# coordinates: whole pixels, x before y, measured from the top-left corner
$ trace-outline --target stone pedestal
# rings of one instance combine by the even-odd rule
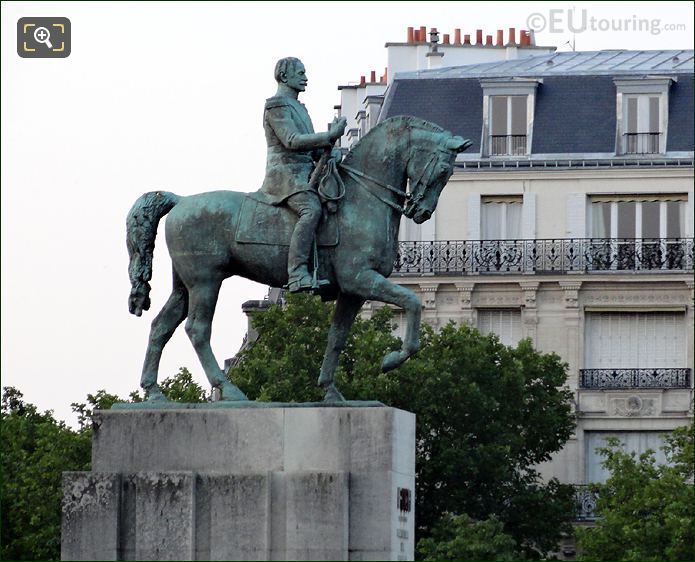
[[[247,409],[129,410],[99,411],[94,417],[92,472],[64,473],[62,560],[413,560],[415,415],[392,408],[273,407]]]

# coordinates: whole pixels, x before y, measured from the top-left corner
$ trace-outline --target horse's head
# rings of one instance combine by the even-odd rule
[[[467,149],[473,142],[447,132],[437,132],[420,128],[412,128],[411,134],[410,152],[408,156],[407,173],[410,184],[409,196],[405,208],[405,216],[412,219],[419,224],[424,222],[430,218],[436,208],[438,200],[442,190],[453,173],[454,169],[454,162],[458,153]]]

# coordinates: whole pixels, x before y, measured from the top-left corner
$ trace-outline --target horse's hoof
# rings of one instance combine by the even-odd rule
[[[382,362],[381,368],[382,372],[387,372],[396,368],[402,364],[403,362],[402,352],[398,351],[392,351],[385,356]]]
[[[159,386],[155,384],[151,388],[146,389],[147,399],[148,402],[169,402],[168,398],[164,395]]]
[[[346,402],[346,399],[344,397],[332,382],[326,389],[326,393],[323,400],[325,402]]]
[[[221,401],[248,401],[248,397],[235,385],[231,383],[227,382],[221,386]]]

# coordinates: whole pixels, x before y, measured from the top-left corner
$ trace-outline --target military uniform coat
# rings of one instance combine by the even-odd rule
[[[295,193],[309,190],[309,179],[319,154],[316,149],[327,148],[331,146],[325,134],[315,134],[311,120],[304,105],[292,97],[276,96],[266,100],[263,122],[267,145],[267,154],[266,175],[260,191],[264,194],[265,198],[274,204],[279,204]]]

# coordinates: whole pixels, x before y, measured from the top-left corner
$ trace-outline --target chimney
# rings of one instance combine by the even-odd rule
[[[528,46],[529,44],[529,39],[528,32],[524,30],[520,30],[520,46]]]
[[[504,44],[504,35],[503,30],[497,30],[497,40],[496,45],[499,46],[503,46]]]
[[[370,82],[372,83],[376,83],[376,71],[374,70],[373,69],[370,73]]]
[[[464,36],[464,40],[463,44],[469,45],[471,44],[470,35],[471,34],[465,34]]]
[[[461,44],[461,29],[457,28],[455,29],[454,40],[454,44],[459,45]]]
[[[427,40],[427,36],[426,38],[427,33],[426,30],[426,26],[421,26],[419,32],[419,41],[422,42],[426,42]]]
[[[414,42],[414,28],[412,27],[408,27],[407,30],[407,43],[411,44],[412,43]]]
[[[476,44],[481,45],[483,44],[483,32],[481,29],[477,29],[479,30],[476,30]]]
[[[450,35],[448,34],[443,34],[443,44],[449,45],[450,43]]]
[[[491,35],[486,35],[486,40],[485,45],[488,46],[492,46],[493,44],[493,36]]]
[[[359,85],[361,86],[365,86],[366,82],[366,78],[363,74],[360,78],[360,82]]]
[[[384,83],[386,83],[388,78],[388,69],[389,68],[385,67],[381,82]]]

